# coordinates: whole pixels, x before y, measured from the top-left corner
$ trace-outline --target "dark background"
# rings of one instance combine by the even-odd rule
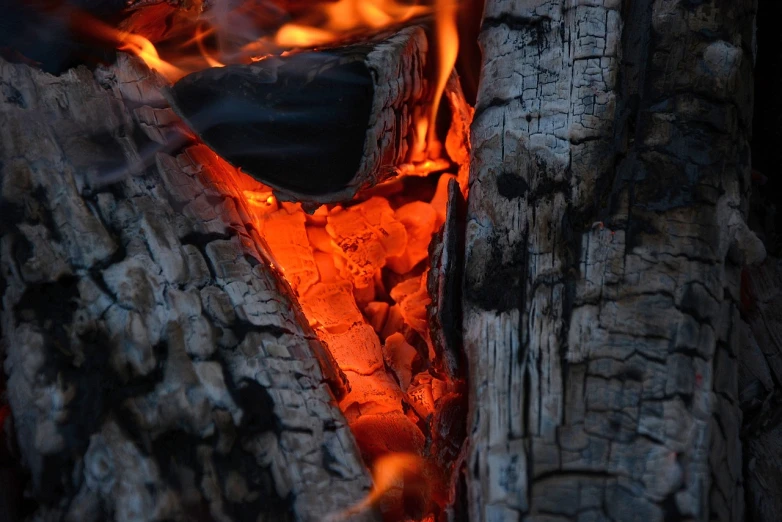
[[[752,165],[755,170],[750,225],[766,244],[769,255],[779,257],[782,252],[780,237],[782,229],[782,215],[779,211],[779,203],[782,199],[782,93],[782,30],[779,25],[782,15],[782,0],[760,0],[757,18],[757,58],[755,70],[755,98],[752,146]]]

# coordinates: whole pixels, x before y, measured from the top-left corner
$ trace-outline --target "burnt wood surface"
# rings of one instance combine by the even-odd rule
[[[358,190],[370,187],[394,174],[396,166],[409,160],[414,140],[414,113],[425,114],[425,104],[429,91],[426,71],[427,35],[422,26],[412,25],[380,40],[268,58],[252,64],[208,69],[189,75],[175,84],[168,93],[174,109],[202,139],[225,159],[274,189],[280,199],[320,204],[350,200]]]
[[[56,77],[23,65],[0,61],[0,269],[2,348],[17,456],[30,474],[29,490],[37,503],[34,520],[100,521],[105,520],[320,520],[358,501],[369,489],[370,481],[329,385],[339,394],[341,377],[294,302],[289,288],[270,266],[252,224],[252,210],[244,205],[227,166],[202,144],[154,155],[144,151],[178,125],[160,92],[163,82],[134,60],[122,55],[116,65],[94,71],[76,68]]]
[[[762,261],[765,249],[745,224],[749,191],[755,1],[717,0],[709,2],[556,0],[523,2],[487,0],[481,35],[483,69],[472,132],[472,171],[468,205],[464,301],[464,340],[470,363],[473,412],[469,430],[471,449],[467,464],[471,521],[602,521],[743,520],[745,511],[738,385],[740,278],[741,266]],[[764,424],[764,438],[773,437],[778,424]]]

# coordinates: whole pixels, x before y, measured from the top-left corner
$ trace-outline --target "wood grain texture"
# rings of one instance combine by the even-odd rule
[[[763,259],[763,246],[744,224],[750,167],[748,138],[751,130],[754,2],[750,0],[702,2],[590,0],[487,1],[481,35],[483,70],[472,133],[473,157],[467,219],[463,338],[470,362],[472,394],[471,453],[467,462],[471,521],[586,521],[741,520],[744,512],[737,370],[740,266]]]
[[[162,152],[143,158],[144,132],[159,139],[176,120],[159,93],[160,79],[124,55],[117,65],[94,72],[79,67],[56,77],[29,68],[0,61],[0,83],[7,95],[0,97],[0,266],[1,318],[9,397],[22,458],[32,477],[32,492],[40,504],[36,520],[318,520],[359,500],[371,485],[353,440],[327,383],[341,381],[338,372],[330,372],[322,347],[292,300],[290,290],[267,262],[250,216],[229,176],[220,174],[228,166],[201,144],[173,154]]]

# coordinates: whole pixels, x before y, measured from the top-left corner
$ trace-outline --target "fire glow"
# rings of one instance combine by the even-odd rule
[[[434,6],[403,5],[392,0],[345,0],[311,3],[284,11],[281,4],[302,4],[280,0],[261,2],[249,0],[233,11],[221,7],[219,1],[207,12],[198,0],[184,14],[163,3],[140,9],[118,29],[75,15],[73,22],[93,36],[135,55],[172,82],[197,69],[259,60],[271,53],[332,44],[358,31],[377,31],[433,12],[435,19],[436,74],[430,111],[416,120],[417,140],[409,164],[399,169],[400,176],[344,204],[321,206],[308,215],[299,203],[280,202],[267,188],[225,163],[215,174],[238,188],[275,267],[288,281],[311,326],[347,378],[351,390],[338,402],[367,464],[372,468],[375,486],[366,499],[336,517],[341,519],[376,505],[388,520],[433,520],[453,498],[452,475],[463,437],[448,438],[453,423],[465,417],[463,383],[447,371],[431,340],[426,307],[432,302],[427,289],[429,244],[445,221],[449,180],[457,180],[462,193],[466,193],[466,140],[453,139],[453,132],[466,132],[471,114],[469,107],[455,107],[451,96],[451,129],[442,147],[433,124],[457,55],[456,6],[451,0],[436,0]],[[184,37],[176,52],[160,52],[151,41],[166,42],[151,21],[165,13],[179,21],[166,31]],[[429,174],[459,164],[458,174]]]

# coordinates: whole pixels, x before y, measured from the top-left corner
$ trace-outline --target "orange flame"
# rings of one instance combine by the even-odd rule
[[[359,29],[380,29],[412,18],[430,12],[429,7],[399,4],[393,0],[340,0],[332,3],[316,4],[302,22],[285,24],[278,31],[275,38],[276,44],[282,47],[310,47],[326,44],[337,40],[341,35],[348,34]]]
[[[139,57],[152,69],[156,70],[170,81],[174,82],[184,76],[186,72],[161,58],[152,42],[141,35],[119,30],[84,12],[75,9],[71,13],[71,23],[76,30],[84,35],[91,37],[122,50],[133,54]]]
[[[156,70],[171,81],[175,81],[187,74],[177,67],[160,58],[153,44],[147,39],[142,36],[128,33],[119,32],[117,36],[120,50],[131,52],[140,58],[152,69]]]
[[[176,56],[169,61],[162,59],[155,46],[148,38],[134,32],[116,29],[81,11],[74,11],[71,16],[74,27],[80,32],[138,56],[150,67],[172,82],[200,68],[219,67],[237,60],[245,62],[256,61],[272,52],[279,52],[284,49],[319,46],[335,42],[347,35],[360,29],[376,30],[409,20],[414,17],[434,12],[435,20],[436,75],[431,106],[415,115],[415,138],[411,158],[416,163],[440,157],[442,147],[436,136],[436,117],[447,81],[456,61],[459,46],[456,19],[458,0],[433,0],[435,6],[405,5],[393,0],[339,0],[335,2],[317,2],[305,13],[292,21],[277,26],[274,34],[257,36],[257,31],[250,31],[243,44],[234,43],[233,48],[208,49],[206,38],[221,36],[232,31],[228,24],[237,17],[221,11],[211,17],[199,18],[188,13],[181,18],[193,26],[191,36],[181,44]],[[201,56],[202,66],[193,66],[193,55]],[[185,50],[192,46],[197,48],[189,55]]]
[[[426,487],[426,464],[423,458],[417,455],[408,453],[392,453],[381,456],[377,459],[372,467],[373,487],[364,499],[343,511],[327,518],[327,522],[338,522],[346,520],[378,504],[394,490],[402,490],[405,486],[405,475],[415,477],[416,486]],[[421,491],[424,495],[427,492]]]
[[[205,37],[208,35],[209,31],[204,30],[203,25],[199,25],[196,29],[194,39],[198,47],[199,51],[210,67],[224,67],[225,64],[212,57],[210,53],[206,48],[204,41]]]
[[[434,96],[430,114],[428,135],[427,140],[430,145],[436,141],[434,131],[437,112],[448,78],[452,71],[457,58],[459,45],[456,18],[457,9],[456,0],[436,0],[436,20],[435,24],[436,40],[438,51],[438,73]]]
[[[436,119],[443,93],[449,77],[456,62],[459,46],[456,18],[457,12],[457,0],[435,0],[435,43],[437,50],[437,75],[432,102],[428,114],[418,115],[415,128],[415,140],[412,156],[413,161],[419,162],[429,159],[435,159],[440,156],[442,147],[436,136]]]

